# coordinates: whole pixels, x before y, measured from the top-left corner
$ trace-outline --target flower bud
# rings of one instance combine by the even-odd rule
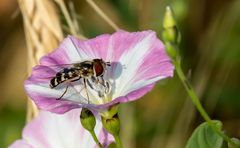
[[[175,19],[174,19],[172,11],[170,7],[168,6],[167,5],[166,9],[163,22],[163,27],[164,29],[162,35],[164,42],[169,42],[176,43],[176,44],[180,42],[180,34],[177,28]]]
[[[163,22],[163,27],[164,29],[169,28],[176,26],[176,23],[174,18],[173,15],[171,8],[168,6],[167,5],[166,9]]]
[[[96,124],[96,120],[94,115],[91,111],[86,108],[82,108],[82,110],[80,116],[80,120],[82,125],[85,129],[89,131],[93,131]]]
[[[176,45],[169,42],[166,42],[165,44],[165,48],[167,53],[172,59],[176,59],[177,55],[177,49]]]
[[[177,39],[178,35],[179,31],[178,33],[176,26],[169,28],[163,30],[162,35],[164,43],[165,42],[169,42],[178,43],[178,37]]]
[[[115,135],[119,135],[120,129],[120,121],[118,117],[118,114],[115,114],[112,118],[108,118],[102,117],[102,122],[103,126],[106,130],[106,131],[114,136]]]

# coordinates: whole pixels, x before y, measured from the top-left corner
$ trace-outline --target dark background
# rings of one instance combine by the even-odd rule
[[[231,137],[240,137],[240,25],[240,1],[236,0],[167,0],[94,0],[118,26],[125,30],[134,31],[150,29],[155,30],[160,36],[162,29],[162,23],[165,6],[170,5],[173,9],[182,35],[182,39],[180,52],[182,56],[184,70],[193,85],[205,108],[211,117],[222,121],[224,126],[224,131]],[[176,75],[174,78],[161,81],[156,86],[153,91],[137,101],[126,104],[122,104],[120,113],[122,125],[122,137],[125,147],[160,147],[169,148],[184,147],[186,141],[191,134],[194,128],[200,124],[203,120],[192,104]],[[11,0],[0,0],[0,111],[0,147],[6,147],[15,140],[21,137],[21,131],[25,124],[26,110],[26,95],[23,88],[23,82],[27,77],[26,67],[27,63],[27,54],[21,13],[18,7],[17,1]],[[85,36],[89,38],[104,33],[110,33],[115,31],[83,0],[75,0],[74,5],[78,15],[80,27]],[[63,24],[65,20],[61,20]]]

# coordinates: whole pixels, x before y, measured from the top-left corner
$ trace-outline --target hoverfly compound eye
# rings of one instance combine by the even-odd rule
[[[94,70],[97,77],[100,76],[101,76],[105,73],[106,69],[106,66],[108,66],[107,62],[106,62],[101,59],[93,59],[94,65]]]
[[[102,63],[97,62],[97,63],[94,64],[94,69],[96,73],[96,76],[102,76],[104,73],[104,67]]]

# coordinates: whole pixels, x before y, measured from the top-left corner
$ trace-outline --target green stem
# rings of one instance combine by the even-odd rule
[[[177,73],[186,90],[192,101],[201,115],[212,129],[220,136],[226,141],[230,143],[235,146],[237,146],[238,145],[234,142],[220,130],[214,125],[211,119],[206,112],[200,102],[193,88],[189,82],[186,78],[181,67],[181,63],[179,58],[178,60],[174,60],[173,62],[175,66],[176,70]],[[238,146],[240,146],[239,144]]]
[[[117,148],[122,148],[122,143],[120,139],[119,135],[113,135],[116,143]]]
[[[97,137],[94,131],[92,130],[93,131],[89,131],[95,142],[98,146],[100,148],[102,148],[102,146]]]

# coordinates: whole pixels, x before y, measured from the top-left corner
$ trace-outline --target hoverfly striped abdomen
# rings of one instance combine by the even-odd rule
[[[57,86],[62,83],[63,83],[68,80],[71,81],[75,81],[79,79],[80,78],[79,75],[78,69],[77,71],[75,68],[64,68],[64,69],[57,73],[55,77],[50,80],[50,88],[53,88]]]

